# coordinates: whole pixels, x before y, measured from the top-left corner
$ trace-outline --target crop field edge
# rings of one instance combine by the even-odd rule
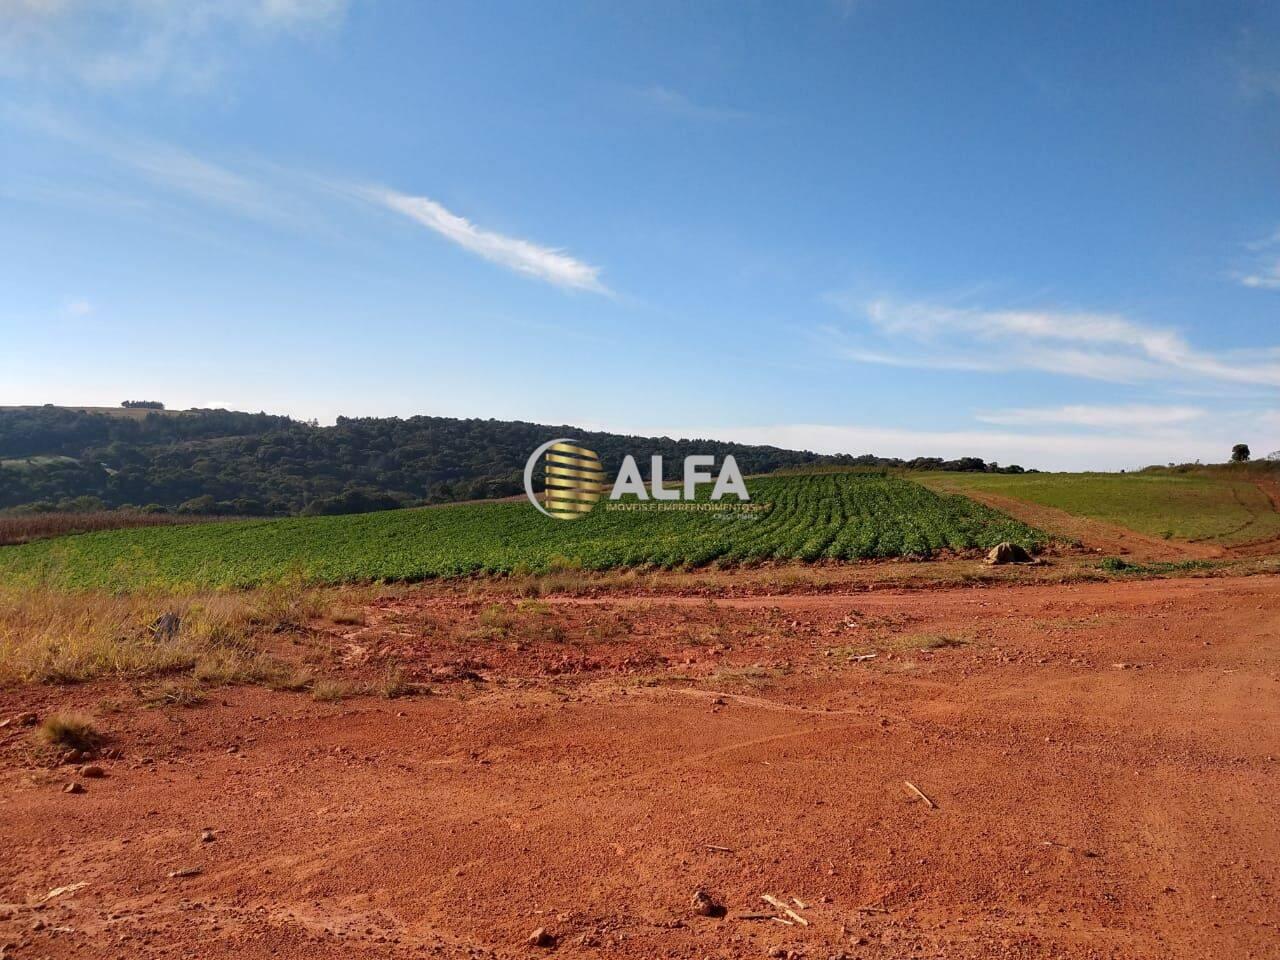
[[[936,493],[907,479],[852,472],[758,478],[748,481],[754,500],[772,506],[756,520],[705,513],[670,514],[597,511],[583,519],[569,522],[547,519],[520,502],[505,502],[327,517],[250,520],[210,525],[106,531],[9,547],[0,552],[0,578],[52,585],[116,589],[249,587],[286,578],[312,583],[410,582],[484,574],[526,574],[565,571],[646,570],[748,567],[779,561],[819,562],[937,556],[987,548],[1007,539],[1037,551],[1052,539],[1040,531],[960,495]]]

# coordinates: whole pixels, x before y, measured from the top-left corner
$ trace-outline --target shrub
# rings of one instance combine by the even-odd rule
[[[57,713],[46,718],[37,729],[37,735],[43,742],[52,747],[85,751],[95,749],[104,739],[89,716],[76,713]]]
[[[313,699],[319,702],[337,702],[350,695],[350,688],[342,682],[330,680],[321,680],[314,684],[311,691]]]
[[[376,692],[385,699],[395,699],[413,693],[414,685],[400,668],[394,665],[389,665],[377,685]]]

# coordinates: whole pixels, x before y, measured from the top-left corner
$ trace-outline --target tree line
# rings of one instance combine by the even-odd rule
[[[977,458],[904,460],[866,455],[831,455],[717,441],[627,436],[526,422],[420,416],[407,418],[341,418],[327,428],[281,416],[220,410],[164,411],[158,405],[141,418],[50,406],[0,409],[0,507],[39,511],[125,508],[161,512],[263,516],[334,514],[519,495],[524,464],[532,450],[552,437],[573,437],[597,452],[611,474],[628,452],[640,459],[659,454],[674,480],[687,453],[733,454],[745,474],[809,467],[900,467],[947,470],[1021,472],[1021,467],[1000,467]]]

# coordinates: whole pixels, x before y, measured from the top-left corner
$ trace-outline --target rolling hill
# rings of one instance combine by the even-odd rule
[[[111,410],[46,406],[0,409],[0,508],[86,510],[132,506],[156,512],[253,516],[316,515],[366,512],[399,507],[505,497],[521,492],[521,473],[528,454],[547,438],[572,436],[598,453],[606,469],[614,470],[627,452],[643,459],[657,453],[675,471],[687,453],[733,454],[745,473],[766,473],[785,468],[904,465],[903,461],[870,456],[830,455],[716,441],[627,436],[562,425],[444,417],[342,418],[328,427],[274,415],[217,410]],[[956,461],[920,460],[905,465],[933,469],[987,470],[993,466],[973,456]]]

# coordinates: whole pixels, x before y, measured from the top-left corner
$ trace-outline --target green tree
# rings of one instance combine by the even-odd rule
[[[1251,456],[1250,447],[1246,444],[1241,443],[1233,446],[1231,454],[1231,462],[1240,463],[1249,461]]]

